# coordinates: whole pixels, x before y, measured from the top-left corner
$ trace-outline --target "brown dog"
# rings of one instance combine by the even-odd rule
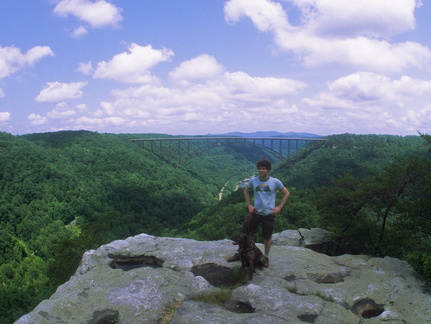
[[[241,261],[243,270],[247,265],[249,268],[249,280],[252,280],[255,266],[256,266],[262,269],[265,264],[266,259],[261,251],[255,244],[252,240],[250,236],[244,233],[240,233],[233,237],[234,244],[238,244],[239,248],[238,253],[239,260]]]

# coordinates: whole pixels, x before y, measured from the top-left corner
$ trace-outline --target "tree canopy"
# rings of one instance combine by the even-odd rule
[[[63,131],[19,136],[0,132],[0,280],[2,292],[0,296],[0,323],[9,323],[31,310],[42,300],[49,297],[60,284],[68,280],[75,271],[84,252],[111,241],[142,233],[210,240],[230,238],[241,228],[246,211],[242,190],[236,190],[238,181],[254,175],[256,161],[269,154],[252,146],[230,145],[215,147],[195,156],[182,165],[169,156],[160,156],[146,147],[130,141],[136,134],[102,134],[84,131]],[[327,141],[307,146],[286,161],[278,161],[270,157],[274,164],[272,174],[280,179],[292,193],[288,203],[276,219],[276,231],[306,227],[322,227],[332,231],[343,244],[341,252],[395,256],[406,260],[431,282],[431,205],[431,180],[430,137],[426,135],[414,136],[361,135],[341,134],[327,137]],[[139,134],[140,138],[168,136],[161,134]],[[219,192],[223,188],[223,199],[219,200]]]

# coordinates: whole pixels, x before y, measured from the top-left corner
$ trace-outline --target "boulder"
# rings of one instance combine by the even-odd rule
[[[268,268],[257,269],[252,281],[242,281],[240,262],[227,263],[226,259],[236,252],[237,247],[230,240],[210,241],[200,241],[178,238],[164,238],[143,234],[114,242],[86,252],[75,274],[48,299],[41,302],[33,311],[17,320],[16,324],[45,323],[88,323],[92,324],[113,323],[269,323],[431,323],[431,295],[425,291],[425,281],[417,275],[407,262],[388,257],[374,258],[363,255],[330,256],[305,248],[303,243],[299,243],[302,237],[298,231],[287,231],[275,234]],[[256,244],[262,250],[263,244]]]

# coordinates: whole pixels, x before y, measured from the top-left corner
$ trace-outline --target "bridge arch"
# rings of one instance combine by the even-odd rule
[[[175,159],[179,165],[184,165],[193,158],[201,155],[211,149],[222,145],[239,144],[254,146],[266,151],[281,160],[287,160],[293,154],[297,152],[302,148],[309,144],[315,142],[327,140],[323,138],[298,138],[276,137],[221,137],[197,136],[195,137],[173,137],[157,138],[131,139],[131,141],[141,143],[154,153],[162,157],[169,159]],[[192,141],[201,144],[196,148],[191,148]]]

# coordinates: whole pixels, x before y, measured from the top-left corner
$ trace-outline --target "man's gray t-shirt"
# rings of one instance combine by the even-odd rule
[[[264,215],[272,214],[272,210],[275,206],[276,190],[281,190],[285,187],[280,180],[276,178],[271,177],[266,181],[261,181],[258,176],[252,178],[249,182],[247,186],[250,189],[254,191],[254,206],[257,211],[257,214]]]

